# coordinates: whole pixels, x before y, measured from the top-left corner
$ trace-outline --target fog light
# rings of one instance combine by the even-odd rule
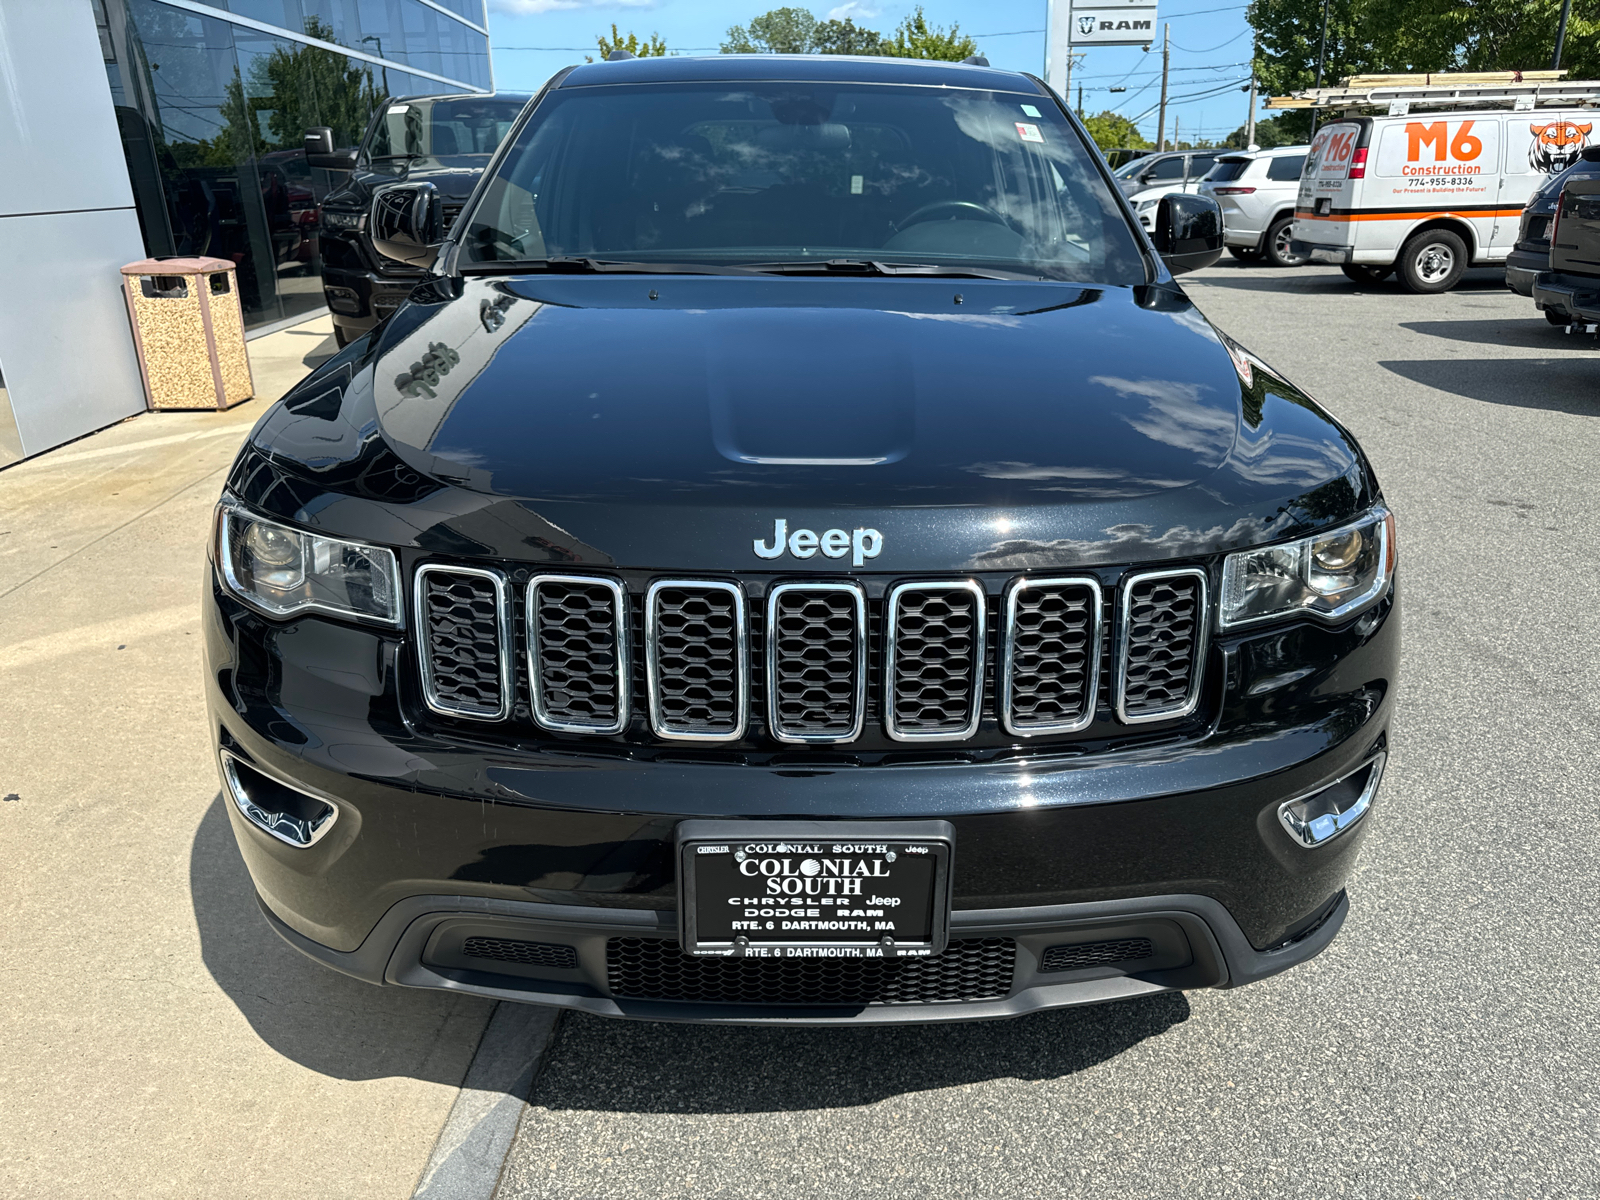
[[[1380,751],[1350,774],[1310,795],[1285,802],[1279,807],[1279,819],[1288,833],[1304,846],[1315,847],[1323,845],[1356,824],[1369,810],[1378,788],[1387,754]]]
[[[305,848],[315,844],[332,828],[338,813],[338,809],[320,799],[278,782],[224,750],[221,755],[222,776],[231,800],[245,819],[279,841],[298,848]]]

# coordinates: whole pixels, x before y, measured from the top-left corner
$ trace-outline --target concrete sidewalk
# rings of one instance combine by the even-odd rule
[[[240,440],[270,402],[335,350],[327,317],[251,342],[258,398],[227,413],[146,414],[0,472],[0,889],[6,919],[0,954],[5,1053],[0,1056],[0,1196],[411,1196],[482,1035],[492,1004],[442,994],[373,988],[317,967],[281,943],[260,918],[222,806],[199,689],[198,598],[211,511]]]

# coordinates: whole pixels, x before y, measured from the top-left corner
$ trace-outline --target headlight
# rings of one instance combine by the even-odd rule
[[[1228,556],[1224,564],[1219,622],[1223,629],[1303,613],[1331,622],[1349,618],[1376,601],[1388,587],[1397,557],[1393,514],[1377,506],[1355,523],[1288,544],[1240,552]]]
[[[1160,197],[1139,201],[1137,207],[1137,211],[1141,213],[1154,209],[1159,203]]]
[[[365,212],[346,212],[323,208],[322,213],[322,219],[325,226],[331,229],[350,230],[359,230],[365,223]]]
[[[218,509],[218,559],[228,588],[248,604],[272,616],[286,616],[309,610],[319,610],[353,618],[399,625],[401,612],[397,562],[392,550],[318,536],[263,519],[225,497]]]

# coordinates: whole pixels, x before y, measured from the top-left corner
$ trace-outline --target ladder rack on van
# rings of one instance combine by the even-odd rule
[[[1573,81],[1564,79],[1565,70],[1546,71],[1355,76],[1345,79],[1339,87],[1306,90],[1267,100],[1268,109],[1343,109],[1352,112],[1362,108],[1387,107],[1389,116],[1404,116],[1413,108],[1428,109],[1489,107],[1529,112],[1544,106],[1600,106],[1600,81]]]

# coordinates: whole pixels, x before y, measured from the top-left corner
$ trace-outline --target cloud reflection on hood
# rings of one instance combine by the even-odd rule
[[[1178,524],[1157,535],[1149,524],[1130,523],[1108,526],[1102,539],[1006,539],[974,555],[967,565],[969,569],[1000,570],[1164,560],[1207,555],[1276,538],[1295,524],[1295,518],[1285,512],[1270,519],[1255,517],[1241,518],[1229,526],[1217,525],[1200,529]]]

